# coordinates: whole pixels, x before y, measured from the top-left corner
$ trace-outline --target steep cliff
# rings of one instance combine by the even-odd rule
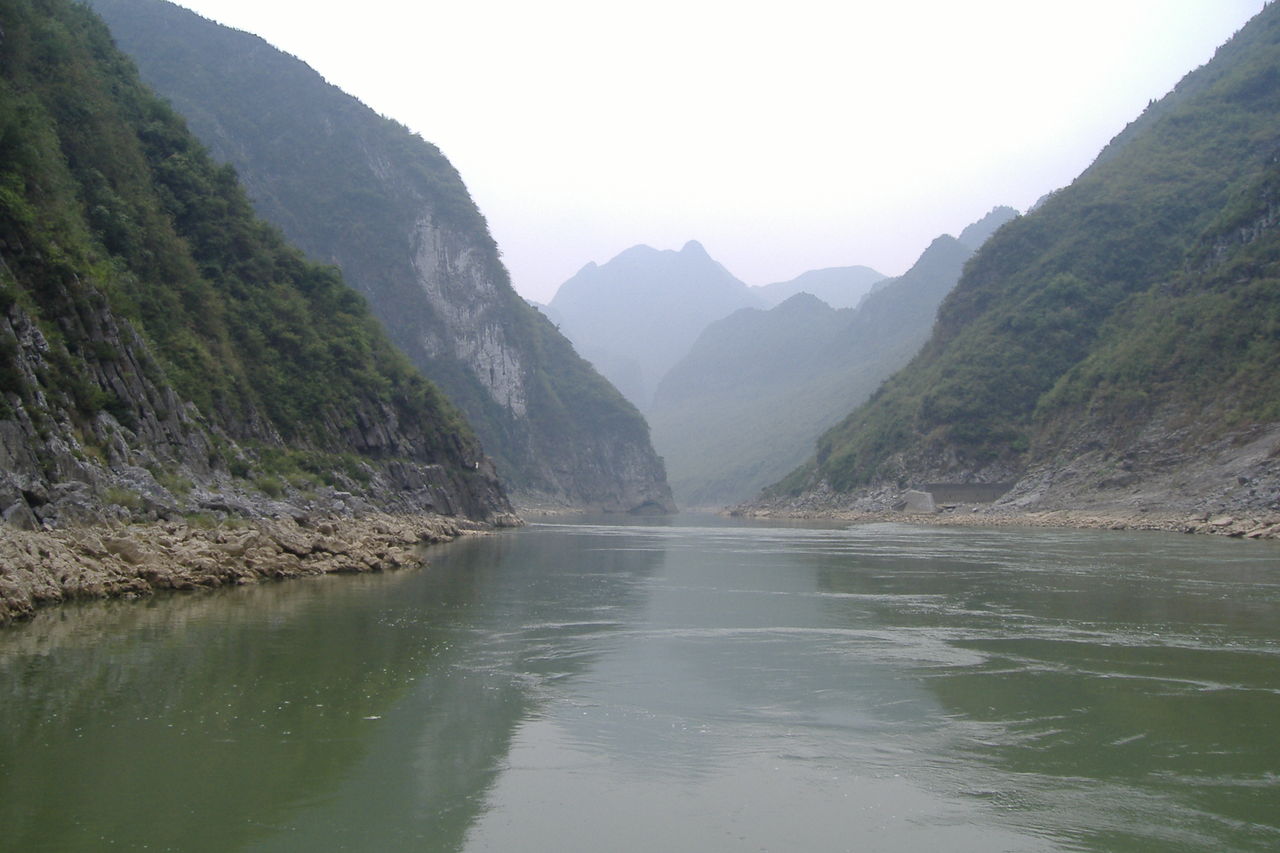
[[[347,280],[365,295],[395,344],[464,411],[512,492],[522,500],[618,511],[673,509],[661,460],[653,453],[643,417],[571,349],[553,325],[515,294],[484,220],[455,170],[436,147],[325,82],[314,70],[252,35],[222,27],[163,0],[92,0],[91,5],[107,20],[119,45],[136,59],[143,78],[174,104],[217,158],[235,166],[258,212],[313,258],[339,266]]]
[[[428,510],[480,519],[502,518],[510,507],[476,439],[458,412],[392,348],[364,305],[333,270],[310,263],[255,217],[231,170],[214,163],[176,115],[140,83],[131,62],[115,49],[105,25],[86,7],[61,0],[0,0],[0,449],[0,508],[9,524],[31,528],[97,520],[174,518],[186,514],[348,513],[358,509]]]
[[[994,235],[970,263],[959,284],[940,308],[933,336],[913,362],[819,442],[817,457],[774,492],[778,500],[821,494],[828,503],[851,503],[858,494],[895,500],[902,487],[932,483],[1017,483],[1004,501],[1027,509],[1108,505],[1202,513],[1280,511],[1280,338],[1276,193],[1280,143],[1280,8],[1272,4],[1119,136],[1076,181]]]

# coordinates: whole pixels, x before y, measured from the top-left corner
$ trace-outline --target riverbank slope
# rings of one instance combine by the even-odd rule
[[[799,495],[773,493],[729,510],[732,515],[762,518],[846,519],[852,521],[909,520],[929,524],[1013,525],[1160,530],[1274,539],[1280,537],[1280,426],[1239,430],[1210,443],[1186,442],[1159,424],[1147,424],[1130,451],[1119,463],[1103,447],[1083,445],[1069,446],[1055,462],[1035,467],[1010,484],[994,484],[984,502],[970,494],[985,487],[923,480],[914,487],[886,483],[843,493],[825,482]]]
[[[1239,538],[1280,540],[1280,515],[1260,516],[1244,516],[1199,514],[1188,516],[1135,511],[1105,510],[1088,511],[1072,510],[1017,511],[1001,508],[959,504],[934,512],[882,510],[822,509],[793,510],[755,506],[745,509],[732,509],[728,514],[738,517],[765,518],[846,520],[853,523],[897,522],[943,526],[1014,526],[1125,530],[1144,530],[1221,535]]]

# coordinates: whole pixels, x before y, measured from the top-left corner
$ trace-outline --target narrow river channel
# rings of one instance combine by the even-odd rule
[[[793,527],[680,516],[668,522],[545,524],[434,548],[426,571],[318,580],[53,609],[0,635],[0,850],[359,851],[938,851],[1268,851],[1280,849],[1280,545],[1153,533],[916,527],[904,525]]]

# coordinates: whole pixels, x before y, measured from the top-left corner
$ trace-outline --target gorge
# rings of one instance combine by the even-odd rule
[[[750,288],[694,240],[675,251],[639,245],[583,269],[544,310],[521,300],[462,178],[437,147],[365,107],[268,43],[157,0],[0,0],[0,720],[0,848],[35,852],[119,849],[226,851],[941,850],[963,853],[1255,852],[1280,845],[1280,160],[1280,12],[1274,4],[1123,132],[1082,176],[1020,215],[1006,207],[928,245],[901,276],[850,264]],[[667,464],[678,500],[734,512],[674,514]],[[498,15],[479,41],[523,29]],[[422,51],[460,33],[414,32]],[[749,119],[773,120],[751,90]],[[736,72],[718,65],[708,79],[725,86]],[[695,199],[661,197],[663,212]]]

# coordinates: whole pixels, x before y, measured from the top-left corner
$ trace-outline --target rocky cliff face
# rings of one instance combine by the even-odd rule
[[[638,412],[573,352],[552,324],[515,294],[484,221],[455,170],[435,147],[328,84],[310,68],[250,35],[225,28],[162,0],[95,0],[90,4],[107,20],[119,45],[136,59],[144,79],[170,100],[217,157],[234,165],[259,212],[312,257],[341,267],[347,280],[363,294],[395,343],[467,416],[509,489],[521,502],[620,511],[673,507],[662,465],[649,444],[648,429]]]
[[[494,520],[507,518],[511,511],[488,461],[461,442],[457,453],[437,457],[421,428],[393,405],[372,399],[352,400],[341,418],[330,418],[318,429],[333,452],[354,454],[338,468],[297,474],[292,484],[273,475],[262,461],[291,448],[268,418],[257,409],[224,424],[205,417],[163,380],[163,367],[133,327],[103,306],[60,319],[59,331],[90,341],[97,357],[81,361],[80,387],[69,392],[48,381],[61,361],[76,361],[59,341],[50,342],[35,319],[15,303],[0,318],[0,341],[11,342],[6,378],[19,392],[5,395],[8,412],[0,421],[0,514],[13,526],[29,529],[110,520],[164,519],[195,513],[254,516],[304,513],[347,514],[379,509]],[[73,398],[77,392],[103,394],[111,405],[86,417]]]
[[[14,304],[0,319],[0,341],[11,341],[12,353],[5,370],[21,392],[5,394],[8,411],[0,421],[0,514],[11,526],[30,530],[98,522],[173,519],[194,514],[249,516],[350,515],[376,510],[424,512],[501,522],[511,518],[511,510],[487,459],[438,458],[427,450],[431,443],[413,423],[403,424],[395,407],[368,400],[354,401],[344,417],[321,426],[334,448],[353,455],[327,471],[323,454],[316,459],[318,470],[296,473],[291,480],[274,475],[267,460],[291,447],[261,412],[223,426],[205,417],[171,387],[150,378],[163,374],[158,361],[133,328],[104,308],[63,320],[61,331],[82,334],[104,358],[83,361],[82,388],[111,396],[111,406],[85,417],[71,393],[48,382],[58,360],[72,360],[60,343],[50,341],[32,316]]]
[[[418,343],[432,360],[453,360],[465,366],[484,389],[490,400],[517,422],[528,419],[527,369],[523,362],[522,353],[508,333],[503,317],[504,295],[491,275],[484,250],[427,214],[414,226],[412,268],[426,298],[439,322],[417,327]]]
[[[141,86],[129,62],[114,50],[103,24],[79,4],[7,1],[0,51],[0,269],[0,511],[11,526],[32,529],[98,521],[133,521],[198,517],[350,515],[373,510],[427,511],[495,522],[510,518],[510,506],[478,443],[457,412],[390,347],[355,295],[332,272],[308,263],[252,215],[232,174],[214,165],[172,112]]]

